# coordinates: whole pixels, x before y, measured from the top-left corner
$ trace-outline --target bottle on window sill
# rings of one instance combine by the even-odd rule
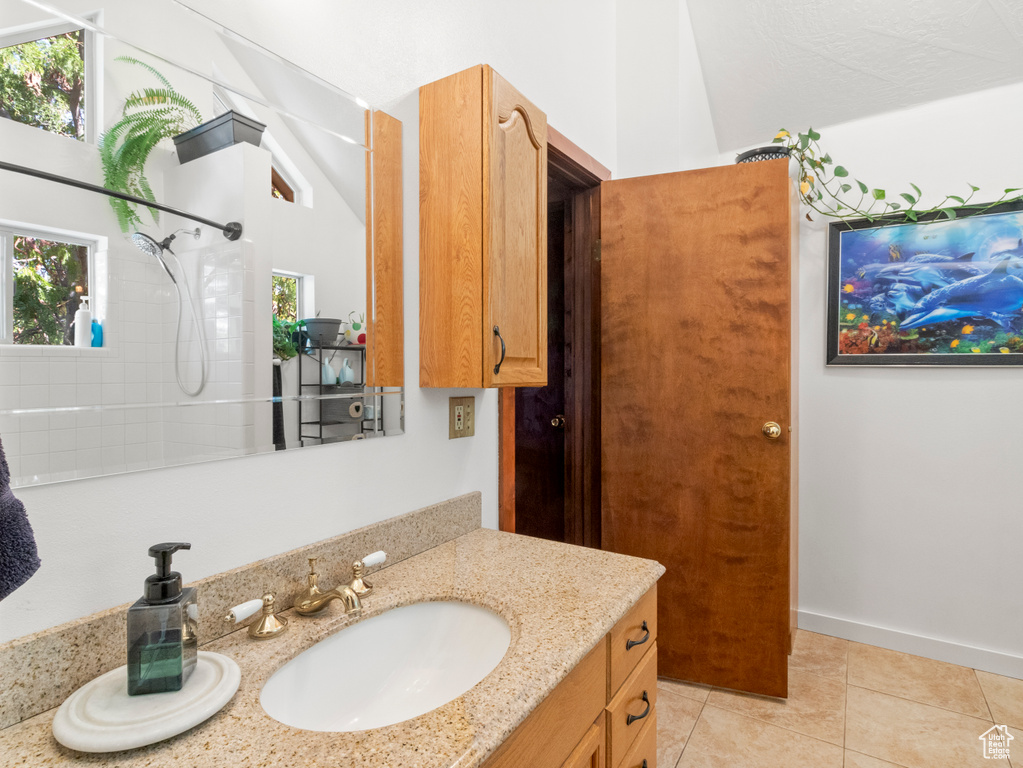
[[[92,314],[89,305],[89,296],[83,296],[79,307],[75,314],[73,324],[75,329],[74,338],[74,345],[77,347],[88,347],[92,346]]]

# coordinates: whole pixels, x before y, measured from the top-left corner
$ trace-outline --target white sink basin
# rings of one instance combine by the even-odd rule
[[[313,731],[344,732],[364,730],[398,723],[426,713],[454,699],[475,685],[499,664],[510,644],[510,629],[505,619],[483,608],[459,602],[425,602],[390,610],[329,636],[284,665],[264,684],[259,701],[269,716],[289,726]]]

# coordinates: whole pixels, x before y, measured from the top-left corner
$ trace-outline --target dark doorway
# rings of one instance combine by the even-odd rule
[[[515,388],[515,445],[516,533],[560,541],[565,541],[565,487],[566,483],[565,448],[565,288],[564,271],[565,201],[550,202],[551,189],[549,184],[548,225],[548,274],[547,279],[548,301],[548,383],[545,387]]]
[[[541,388],[521,388],[501,393],[501,524],[502,530],[594,547],[600,547],[600,500],[599,225],[599,183],[611,173],[551,128],[548,151],[548,385]]]

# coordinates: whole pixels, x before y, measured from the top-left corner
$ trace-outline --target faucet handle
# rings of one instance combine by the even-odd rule
[[[386,561],[387,553],[383,551],[376,551],[362,558],[361,562],[365,567],[369,567],[380,564]]]
[[[386,561],[387,555],[384,551],[377,551],[366,556],[353,564],[353,580],[349,586],[360,598],[364,597],[372,592],[373,586],[364,580],[364,574],[365,568],[380,564]]]
[[[262,608],[264,600],[257,598],[233,607],[223,620],[232,622],[237,624],[249,618]]]
[[[287,618],[279,617],[275,614],[275,596],[271,593],[267,593],[260,599],[251,600],[232,608],[224,620],[240,623],[253,615],[262,607],[262,615],[259,621],[250,624],[247,631],[249,636],[255,639],[265,639],[273,637],[286,631],[288,625]]]

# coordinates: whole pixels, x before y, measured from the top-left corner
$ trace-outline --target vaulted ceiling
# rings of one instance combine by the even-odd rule
[[[720,150],[728,151],[769,140],[781,127],[802,130],[809,126],[821,127],[1023,80],[1023,2],[1017,0],[735,0],[687,0]]]

